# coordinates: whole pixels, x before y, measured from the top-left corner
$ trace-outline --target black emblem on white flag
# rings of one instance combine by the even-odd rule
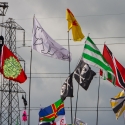
[[[92,71],[88,64],[86,64],[83,60],[82,58],[79,63],[74,72],[74,77],[77,82],[86,90],[87,90],[91,82],[91,81],[96,74],[93,70]]]

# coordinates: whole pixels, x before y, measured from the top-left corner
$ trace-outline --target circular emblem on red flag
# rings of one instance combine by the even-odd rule
[[[3,69],[5,77],[9,78],[10,77],[15,78],[19,77],[18,76],[21,72],[22,68],[19,62],[13,57],[10,57],[4,61],[4,64]]]

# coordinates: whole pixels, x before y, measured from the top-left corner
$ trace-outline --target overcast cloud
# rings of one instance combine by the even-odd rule
[[[68,38],[67,29],[67,22],[65,18],[66,10],[68,8],[70,9],[76,18],[80,25],[86,38],[89,32],[90,36],[97,45],[101,52],[102,52],[104,41],[107,45],[121,64],[125,67],[125,57],[124,59],[125,51],[124,53],[125,44],[117,44],[109,45],[109,43],[120,43],[125,42],[125,38],[117,38],[95,39],[92,38],[117,37],[125,37],[125,0],[62,0],[3,0],[0,2],[8,2],[9,7],[6,14],[4,18],[4,22],[9,18],[13,18],[20,26],[24,28],[26,33],[25,36],[26,41],[26,46],[30,46],[31,44],[33,23],[33,18],[34,14],[46,32],[61,45],[68,49],[67,43],[68,44],[67,40],[63,40]],[[68,76],[69,70],[69,63],[66,61],[59,60],[44,56],[33,50],[32,73],[68,73],[66,74],[32,74],[32,77],[41,77],[39,78],[32,78],[31,93],[31,107],[37,107],[37,109],[41,107],[45,107],[55,102],[60,98],[60,94],[61,86],[65,80]],[[97,99],[98,87],[99,82],[98,78],[94,78],[90,85],[89,89],[86,91],[80,87],[79,94],[78,103],[78,107],[90,107],[88,108],[78,108],[77,117],[86,122],[90,125],[96,125],[96,111],[90,111],[92,110],[96,110],[97,103]],[[110,98],[115,96],[121,89],[113,86],[110,82],[101,80],[100,93],[100,100],[99,107],[111,107],[109,102]],[[118,120],[115,119],[115,115],[111,108],[99,108],[99,110],[111,110],[109,111],[99,111],[99,125],[120,125],[124,124],[124,120],[122,115]],[[80,42],[73,42],[71,39],[70,41],[70,45],[80,45],[78,46],[70,46],[70,50],[72,54],[71,68],[71,72],[74,70],[80,57],[82,53],[85,39]],[[16,49],[18,53],[26,62],[26,72],[28,77],[29,77],[30,67],[30,47],[22,47],[23,41],[19,41],[21,42],[17,42],[17,47],[21,47]],[[31,125],[38,125],[38,114],[39,110],[31,110]],[[76,105],[77,90],[78,86],[77,82],[73,79],[74,85],[74,96],[72,99],[74,108]],[[19,86],[26,92],[28,100],[29,94],[29,78],[26,82]],[[71,121],[70,108],[66,108],[66,119],[67,123],[71,123]],[[17,31],[17,40],[23,40],[23,35],[22,31]],[[65,107],[70,107],[70,98],[65,99]],[[22,99],[21,98],[22,95],[20,95],[20,107],[23,107]],[[58,78],[40,78],[42,77],[60,77]],[[97,73],[100,70],[92,67]],[[73,117],[75,116],[75,112],[73,110]],[[71,31],[70,33],[70,39],[72,38]],[[90,110],[88,111],[80,111],[82,110]],[[64,76],[66,78],[60,78]],[[98,74],[95,76],[98,77]],[[89,108],[94,107],[96,108]],[[4,37],[4,31],[3,34]]]

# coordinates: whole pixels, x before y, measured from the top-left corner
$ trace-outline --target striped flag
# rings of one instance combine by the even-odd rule
[[[119,87],[125,90],[125,69],[120,63],[114,56],[112,52],[110,50],[106,45],[104,45],[103,52],[103,56],[108,63],[112,69],[116,79],[115,82],[115,86]],[[101,75],[101,70],[100,73]]]
[[[116,119],[118,119],[125,110],[125,94],[124,90],[119,93],[118,94],[118,95],[113,98],[110,99],[110,103],[113,110],[116,115]]]
[[[84,50],[82,56],[84,58],[84,62],[86,62],[86,63],[96,67],[102,70],[103,72],[103,79],[110,79],[113,84],[114,84],[115,80],[115,77],[111,68],[104,58],[103,56],[97,47],[94,43],[89,36],[88,36],[85,43]]]

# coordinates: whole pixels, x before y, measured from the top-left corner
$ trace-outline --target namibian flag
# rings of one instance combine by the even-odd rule
[[[60,115],[65,115],[65,113],[64,104],[62,100],[61,99],[57,101],[49,106],[44,108],[39,111],[39,122],[44,121],[51,122],[49,121],[54,121],[56,117],[58,117]]]

